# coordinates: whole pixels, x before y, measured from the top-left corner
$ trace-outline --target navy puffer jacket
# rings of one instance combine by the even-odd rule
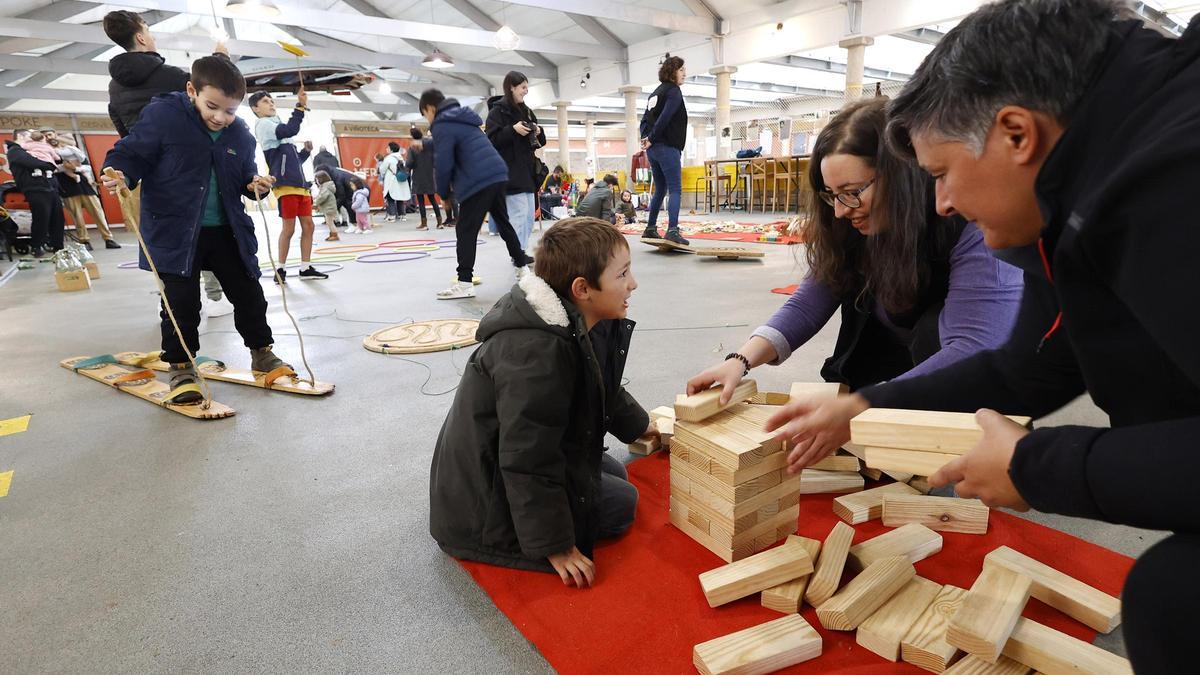
[[[118,141],[103,163],[124,173],[130,186],[142,185],[140,223],[142,233],[159,272],[187,276],[192,274],[202,212],[208,192],[210,174],[215,165],[222,204],[248,276],[258,278],[260,274],[254,225],[239,198],[255,196],[245,189],[257,173],[255,159],[256,141],[243,120],[237,120],[213,140],[193,104],[185,93],[175,92],[155,97],[142,112],[130,135]],[[143,252],[140,256],[140,269],[150,270]]]

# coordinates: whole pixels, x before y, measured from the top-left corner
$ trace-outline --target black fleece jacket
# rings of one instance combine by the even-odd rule
[[[156,52],[127,52],[113,57],[109,62],[109,72],[112,79],[109,84],[109,115],[121,138],[128,135],[143,109],[155,95],[185,90],[191,75],[182,69],[166,64],[164,58]]]
[[[1167,39],[1133,21],[1113,24],[1102,68],[1040,172],[1034,187],[1047,225],[1042,238],[1046,263],[1036,248],[1008,253],[1027,271],[1023,309],[1008,345],[922,377],[868,388],[861,392],[874,406],[966,410],[984,406],[1041,416],[1059,407],[1086,390],[1110,417],[1111,429],[1070,426],[1036,429],[1018,443],[1009,473],[1023,498],[1035,509],[1141,527],[1187,533],[1200,532],[1200,503],[1193,498],[1192,476],[1200,469],[1200,268],[1200,231],[1192,192],[1200,182],[1200,21],[1194,20],[1180,39]],[[1061,326],[1051,332],[1058,309],[1062,312]]]
[[[532,135],[520,136],[512,127],[517,121],[528,121],[531,127],[537,123],[536,115],[526,106],[520,105],[521,110],[515,109],[500,95],[488,99],[489,110],[485,125],[486,134],[508,167],[508,182],[505,194],[533,193],[541,186],[534,185],[534,149],[530,142]],[[546,139],[544,131],[539,125],[537,135],[540,144],[544,146]]]

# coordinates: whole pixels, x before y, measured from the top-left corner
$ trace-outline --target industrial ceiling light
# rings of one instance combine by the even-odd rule
[[[590,71],[586,71],[581,78],[579,85],[580,89],[584,89],[587,87],[588,79],[589,81],[591,76]]]
[[[270,0],[230,0],[226,5],[226,11],[237,16],[252,18],[270,18],[279,16],[281,13],[278,7]]]
[[[440,50],[435,48],[433,52],[425,57],[422,61],[422,66],[433,69],[446,69],[454,67],[454,62],[452,58]]]
[[[512,51],[518,49],[520,42],[520,37],[512,28],[507,25],[503,25],[495,32],[494,43],[496,49],[503,51]]]

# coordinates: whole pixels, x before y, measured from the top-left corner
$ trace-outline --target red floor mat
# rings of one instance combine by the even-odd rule
[[[707,606],[696,576],[724,562],[669,524],[666,516],[669,487],[667,454],[660,453],[627,466],[641,496],[635,525],[628,534],[597,549],[597,586],[583,591],[564,587],[556,575],[520,571],[468,562],[461,563],[497,606],[560,673],[694,673],[691,650],[695,644],[782,616],[760,606],[758,594],[714,609]],[[968,588],[981,570],[983,555],[1003,544],[1053,565],[1108,593],[1117,595],[1134,560],[1058,531],[1003,513],[992,511],[988,535],[945,534],[943,551],[915,565],[920,576]],[[784,671],[788,673],[925,673],[909,664],[893,664],[854,644],[854,632],[827,631],[820,626],[811,607],[806,606],[801,614],[820,632],[824,640],[822,656]],[[802,496],[799,534],[822,540],[837,520],[831,510],[832,495]],[[1024,615],[1085,640],[1094,639],[1094,631],[1039,602],[1031,599]],[[855,544],[887,530],[877,520],[856,526]]]
[[[772,293],[780,294],[790,296],[795,293],[799,286],[799,284],[793,284],[788,286],[779,288],[775,288],[771,289]]]

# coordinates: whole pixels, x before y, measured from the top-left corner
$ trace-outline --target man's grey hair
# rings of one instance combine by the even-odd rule
[[[1011,104],[1048,114],[1065,127],[1075,108],[1091,84],[1101,63],[1111,33],[1110,24],[1125,14],[1127,3],[1122,0],[1001,0],[982,7],[965,18],[940,40],[889,108],[888,139],[895,151],[911,155],[911,135],[931,135],[939,139],[964,142],[979,155],[999,109]]]

